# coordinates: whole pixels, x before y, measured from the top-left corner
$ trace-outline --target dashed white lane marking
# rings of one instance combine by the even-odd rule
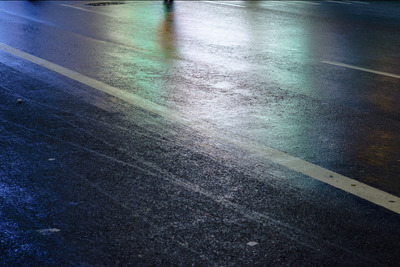
[[[369,2],[355,1],[347,1],[354,4],[360,4],[369,5],[370,3]]]
[[[347,5],[351,4],[351,3],[343,1],[339,1],[327,0],[326,2],[334,3],[341,4],[347,4]]]
[[[400,75],[384,72],[370,69],[366,68],[359,67],[342,63],[330,61],[321,61],[324,63],[337,66],[353,69],[362,71],[376,74],[390,77],[400,79]]]
[[[302,4],[316,5],[320,5],[322,4],[318,2],[304,1],[295,1],[295,3]]]
[[[65,4],[60,4],[60,6],[62,6],[72,8],[83,11],[93,13],[107,16],[115,18],[117,17],[110,14],[96,11],[83,8],[71,5]]]
[[[215,1],[203,1],[205,2],[215,4],[230,6],[245,8],[246,6],[236,4],[228,3],[221,2]]]
[[[291,1],[286,2],[274,1],[270,1],[263,3],[262,7],[275,7],[279,6],[296,5],[301,5],[305,4],[314,5],[320,5],[320,3],[311,2],[307,1],[297,1],[289,2]],[[217,1],[203,1],[203,2],[215,4],[230,6],[237,7],[245,8],[249,6],[223,2]]]
[[[138,107],[163,117],[167,119],[181,123],[212,138],[228,142],[238,147],[246,150],[265,159],[335,187],[383,207],[400,215],[400,198],[344,176],[288,154],[266,146],[251,140],[231,134],[223,130],[216,128],[205,122],[188,117],[180,113],[163,106],[154,103],[139,96],[109,85],[40,58],[0,43],[0,49],[13,55],[44,67],[74,80],[127,102]]]

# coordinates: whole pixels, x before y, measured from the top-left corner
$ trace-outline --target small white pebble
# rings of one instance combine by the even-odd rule
[[[59,232],[60,230],[61,229],[53,228],[48,228],[50,229],[45,229],[37,230],[37,232],[43,235],[48,235],[52,233]]]
[[[258,243],[253,241],[249,242],[248,241],[247,245],[252,246],[258,245]]]

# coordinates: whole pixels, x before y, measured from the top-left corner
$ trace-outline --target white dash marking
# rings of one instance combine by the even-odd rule
[[[320,3],[318,3],[307,1],[285,1],[284,4],[289,5],[302,5],[306,4],[311,5],[320,5]]]
[[[328,0],[327,2],[335,3],[340,4],[348,4],[346,5],[352,4],[344,1],[336,1]]]
[[[314,2],[306,1],[300,1],[298,2],[302,4],[317,5],[321,5],[321,3],[316,2],[318,3]]]
[[[71,5],[65,4],[60,4],[60,6],[62,6],[72,8],[83,11],[93,13],[107,16],[111,17],[116,18],[116,16],[110,15],[111,14],[96,11],[83,8]]]
[[[400,75],[390,73],[386,72],[379,71],[366,68],[359,67],[338,62],[328,61],[321,61],[324,63],[337,66],[353,69],[362,71],[376,74],[390,77],[400,79]]]
[[[216,1],[203,1],[205,2],[215,4],[230,6],[245,8],[246,6],[229,3],[225,3]]]
[[[369,2],[355,1],[348,1],[348,2],[356,4],[360,4],[369,5],[370,3]]]
[[[253,241],[249,242],[246,244],[249,246],[253,246],[258,245],[258,243]]]

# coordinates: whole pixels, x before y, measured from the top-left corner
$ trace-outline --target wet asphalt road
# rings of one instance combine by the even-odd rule
[[[273,148],[400,197],[399,168],[399,79],[389,74],[399,75],[400,7],[396,2],[228,2],[176,2],[169,11],[159,2],[128,2],[120,5],[90,6],[78,1],[32,2],[0,2],[0,42],[112,86],[122,91],[151,101],[150,108],[133,105],[126,96],[110,95],[4,51],[0,48],[0,163],[0,252],[2,265],[200,265],[204,266],[287,265],[397,266],[400,259],[400,218],[398,214],[275,163],[246,149],[249,142]],[[150,109],[161,106],[165,109],[155,114]],[[335,63],[347,64],[353,67],[339,66]],[[233,137],[241,141],[231,143]]]

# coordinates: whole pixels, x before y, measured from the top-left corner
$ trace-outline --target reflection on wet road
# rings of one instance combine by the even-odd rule
[[[127,3],[123,5],[98,6],[59,4],[63,9],[74,8],[70,11],[80,22],[85,12],[91,23],[79,29],[63,18],[51,16],[42,24],[43,13],[54,6],[40,4],[34,10],[20,4],[6,11],[18,20],[23,19],[34,23],[22,23],[25,31],[15,30],[20,36],[14,36],[12,44],[34,54],[42,54],[44,58],[73,70],[182,113],[186,117],[206,122],[228,131],[258,142],[397,195],[400,190],[398,179],[398,135],[389,129],[397,129],[398,122],[389,119],[397,115],[398,80],[349,69],[324,64],[325,60],[343,61],[380,70],[391,71],[396,69],[396,52],[393,45],[399,41],[397,35],[390,35],[390,27],[383,28],[371,22],[369,31],[359,31],[360,23],[367,21],[361,12],[351,17],[355,5],[371,17],[380,15],[388,26],[396,25],[397,20],[381,10],[374,13],[370,6],[353,3],[352,8],[334,7],[328,2],[314,4],[298,2],[276,3],[254,2],[237,3],[179,3],[170,9],[149,3]],[[37,40],[45,36],[59,36],[59,31],[70,31],[74,33],[64,35],[69,39],[57,38],[48,45],[24,45],[30,39]],[[391,144],[392,151],[371,153],[372,149],[358,157],[362,147],[380,147],[380,143]],[[269,9],[283,9],[293,12],[284,16]],[[379,132],[372,140],[370,132]],[[298,13],[313,14],[306,18]],[[32,37],[28,36],[22,32],[33,32]],[[371,60],[371,51],[375,51],[375,57]],[[84,49],[76,50],[83,43]],[[63,47],[61,54],[56,47]],[[193,7],[197,12],[188,12]],[[102,12],[111,16],[101,16]],[[2,34],[7,39],[7,31]],[[387,136],[394,137],[388,141]]]
[[[392,245],[399,235],[400,158],[399,81],[400,44],[398,6],[390,3],[344,1],[223,1],[176,1],[171,9],[154,1],[122,1],[114,4],[90,5],[86,2],[0,1],[0,73],[1,145],[7,148],[0,152],[2,158],[0,189],[4,219],[0,221],[1,237],[0,252],[7,251],[10,259],[27,259],[44,247],[47,254],[35,256],[39,263],[73,264],[82,262],[116,264],[142,263],[146,265],[181,264],[228,265],[296,263],[303,258],[315,265],[326,263],[345,265],[366,262],[370,265],[398,263],[398,248]],[[73,259],[65,260],[64,253],[49,249],[48,240],[60,251],[72,251]]]

